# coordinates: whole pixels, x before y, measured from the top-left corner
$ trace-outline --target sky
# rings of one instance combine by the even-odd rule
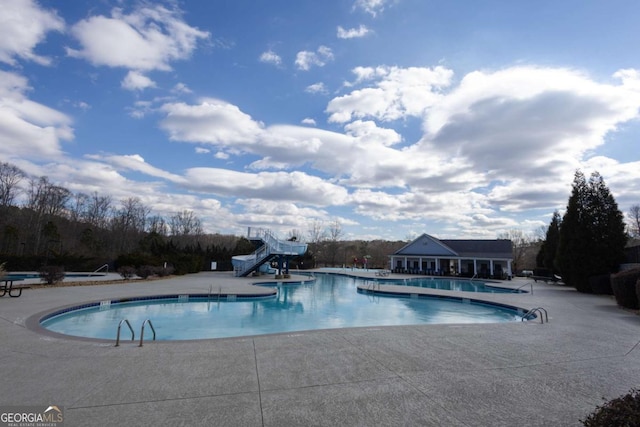
[[[43,177],[76,193],[109,195],[115,203],[135,196],[156,215],[168,217],[188,209],[201,219],[205,232],[244,235],[248,227],[269,229],[279,235],[304,234],[315,225],[341,224],[343,239],[406,240],[426,232],[440,238],[493,238],[515,229],[531,235],[548,225],[554,210],[565,210],[575,172],[600,172],[623,213],[640,201],[640,31],[640,2],[633,0],[543,0],[532,2],[493,0],[191,0],[187,1],[55,0],[0,0],[0,161],[14,164],[33,177]]]

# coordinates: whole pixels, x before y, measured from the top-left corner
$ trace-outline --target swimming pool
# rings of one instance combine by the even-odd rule
[[[218,296],[177,296],[116,303],[111,301],[97,302],[78,309],[50,314],[41,319],[40,325],[49,331],[72,336],[114,340],[118,324],[123,319],[128,319],[138,339],[141,326],[146,319],[151,319],[159,340],[187,340],[247,336],[335,328],[402,325],[456,323],[488,323],[518,321],[523,319],[516,309],[497,305],[476,303],[468,299],[463,300],[421,297],[417,298],[387,297],[357,293],[355,278],[330,274],[317,276],[315,282],[277,285],[277,296],[248,299],[223,297],[218,301]],[[130,332],[123,330],[122,339],[130,339]]]

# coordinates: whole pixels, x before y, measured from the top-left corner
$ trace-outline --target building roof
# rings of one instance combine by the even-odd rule
[[[511,240],[454,240],[446,239],[440,240],[427,234],[423,234],[394,253],[393,255],[406,256],[426,256],[468,258],[489,258],[512,259],[513,255],[512,248],[513,248]]]

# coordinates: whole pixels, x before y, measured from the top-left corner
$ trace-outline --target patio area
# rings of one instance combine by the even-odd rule
[[[116,347],[110,343],[53,338],[26,328],[27,318],[55,307],[108,298],[181,292],[205,292],[212,282],[224,292],[255,292],[251,279],[234,278],[231,274],[213,272],[154,281],[25,290],[20,298],[0,298],[0,358],[3,370],[0,385],[0,405],[56,405],[63,408],[66,426],[139,425],[266,426],[405,425],[490,426],[576,426],[606,398],[614,398],[640,385],[640,316],[617,307],[612,297],[580,294],[573,289],[540,282],[533,284],[534,294],[489,294],[482,298],[526,308],[542,306],[549,311],[549,323],[529,322],[468,325],[428,325],[337,329],[261,336],[194,341],[129,343]],[[520,279],[503,283],[514,288],[526,283]]]

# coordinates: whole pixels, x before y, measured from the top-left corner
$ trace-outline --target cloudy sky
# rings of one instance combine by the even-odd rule
[[[193,210],[209,232],[244,234],[248,226],[269,228],[285,236],[291,230],[307,231],[313,222],[341,222],[346,239],[405,239],[425,232],[443,238],[495,238],[499,233],[516,229],[529,233],[548,224],[553,210],[564,210],[575,170],[600,171],[624,213],[640,201],[640,25],[640,3],[634,0],[543,0],[532,2],[493,0],[216,0],[162,1],[80,0],[3,0],[0,18],[0,161],[13,163],[32,176],[43,176],[75,192],[107,194],[117,201],[136,196],[156,214],[168,216],[183,210]]]

